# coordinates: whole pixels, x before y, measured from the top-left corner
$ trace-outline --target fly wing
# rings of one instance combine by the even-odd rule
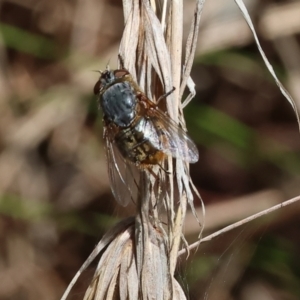
[[[152,107],[148,112],[150,121],[151,120],[159,138],[159,142],[156,142],[154,146],[159,150],[160,150],[168,155],[181,159],[190,163],[194,163],[198,161],[199,157],[199,153],[197,148],[195,144],[183,129],[178,126],[172,119],[156,107]]]
[[[127,206],[130,200],[136,201],[138,192],[139,175],[139,170],[132,164],[126,161],[122,156],[117,148],[115,144],[112,136],[108,129],[109,128],[105,128],[104,134],[106,155],[107,161],[108,174],[111,186],[112,193],[117,201],[123,206]]]

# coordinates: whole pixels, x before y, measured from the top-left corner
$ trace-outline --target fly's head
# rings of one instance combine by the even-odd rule
[[[127,69],[123,69],[111,70],[108,69],[104,71],[100,71],[100,75],[101,74],[99,79],[96,83],[94,87],[94,94],[97,95],[104,93],[104,91],[114,84],[120,82],[124,81],[128,81],[131,82],[132,78],[130,74]]]

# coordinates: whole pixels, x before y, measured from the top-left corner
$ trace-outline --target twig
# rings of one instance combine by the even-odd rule
[[[216,232],[201,239],[201,240],[194,243],[188,246],[188,250],[191,250],[197,248],[201,243],[205,242],[210,241],[214,238],[223,234],[238,227],[247,223],[260,217],[268,214],[279,209],[294,203],[300,200],[300,196],[285,201],[279,204],[267,209],[255,214],[237,222],[230,225]],[[178,252],[178,256],[185,254],[187,251],[187,249],[183,249]]]

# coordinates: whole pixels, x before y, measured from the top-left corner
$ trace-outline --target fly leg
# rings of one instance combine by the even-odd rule
[[[164,99],[172,93],[173,93],[176,88],[174,87],[173,86],[172,90],[160,96],[156,102],[157,106],[161,100]]]

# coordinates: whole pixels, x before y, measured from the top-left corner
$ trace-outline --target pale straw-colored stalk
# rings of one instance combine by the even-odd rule
[[[197,193],[190,179],[188,164],[180,160],[174,160],[169,157],[162,167],[169,172],[163,172],[159,165],[150,172],[146,169],[140,172],[139,193],[136,216],[121,222],[105,235],[71,282],[62,299],[66,298],[72,287],[82,272],[101,251],[102,254],[92,282],[85,294],[84,300],[121,299],[187,299],[174,276],[178,255],[183,254],[188,248],[179,252],[180,241],[184,241],[182,231],[186,210],[189,205],[198,221],[194,207],[192,190]],[[195,95],[194,85],[190,73],[196,48],[200,18],[204,1],[196,1],[196,6],[185,50],[184,65],[182,61],[182,30],[183,0],[166,1],[142,0],[123,0],[125,26],[119,52],[124,61],[125,66],[148,97],[154,102],[163,94],[170,91],[175,87],[175,91],[167,97],[164,108],[170,117],[183,127],[185,126],[182,110]],[[242,12],[252,32],[263,59],[280,89],[294,109],[298,120],[298,115],[294,102],[277,78],[261,48],[252,23],[246,8],[241,0],[235,0]],[[201,240],[208,240],[239,225],[235,224]],[[191,94],[182,102],[183,92],[187,86]],[[266,213],[266,211],[249,218],[250,220]],[[287,205],[300,199],[298,198],[281,205]],[[197,247],[200,241],[190,247]]]
[[[188,204],[194,210],[192,190],[188,164],[180,160],[173,160],[170,156],[162,166],[153,167],[151,173],[146,169],[140,171],[139,194],[137,205],[137,213],[135,217],[124,221],[119,224],[104,236],[96,248],[76,275],[62,299],[66,299],[70,289],[79,276],[100,251],[102,254],[94,278],[85,295],[84,300],[117,299],[186,299],[184,294],[174,275],[180,243],[183,238],[182,232],[186,211]],[[148,97],[154,102],[162,95],[170,91],[175,87],[175,91],[169,95],[161,107],[177,123],[185,127],[182,109],[182,96],[186,83],[192,81],[189,77],[195,49],[203,1],[198,1],[191,27],[191,31],[185,51],[185,68],[182,63],[183,0],[173,1],[123,0],[125,26],[119,52],[125,66]]]

